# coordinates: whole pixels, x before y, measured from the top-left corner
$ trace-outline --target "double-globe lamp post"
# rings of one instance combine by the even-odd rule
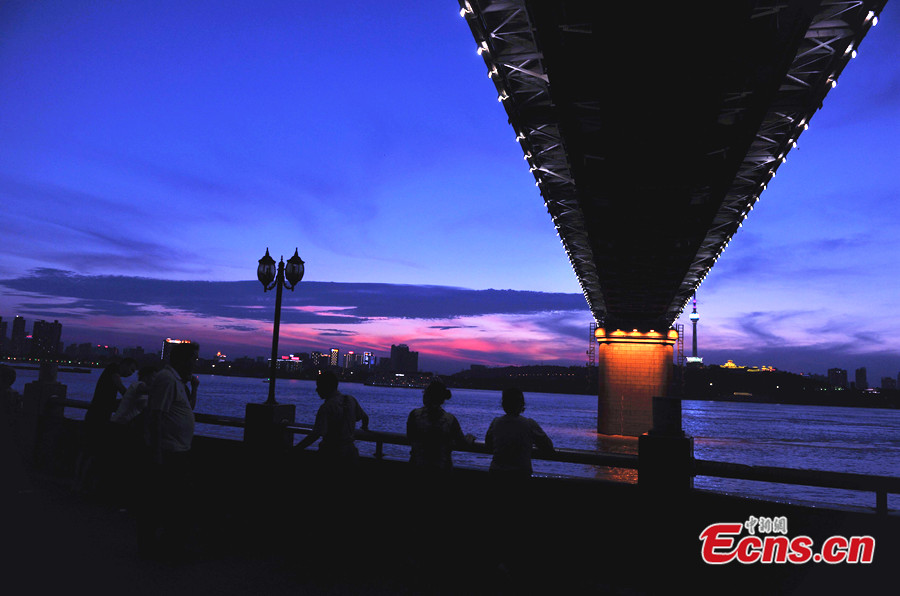
[[[276,270],[276,262],[270,255],[267,247],[266,253],[259,261],[257,273],[259,281],[263,284],[264,292],[276,288],[276,300],[270,368],[268,397],[265,404],[271,406],[276,405],[275,392],[276,367],[280,322],[282,295],[283,287],[287,287],[291,292],[302,279],[305,271],[304,262],[299,256],[296,248],[295,253],[285,264],[282,256]]]

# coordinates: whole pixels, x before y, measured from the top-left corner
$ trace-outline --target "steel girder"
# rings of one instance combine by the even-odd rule
[[[645,9],[650,13],[634,15],[651,34],[620,27],[627,8],[615,12],[605,4],[567,0],[460,0],[460,15],[466,18],[495,87],[594,317],[600,325],[659,330],[672,325],[722,253],[803,132],[884,5],[885,0],[832,1],[798,0],[694,3],[693,14],[684,15],[680,3]],[[669,64],[661,54],[671,36],[689,48],[676,55],[682,61]],[[663,95],[684,71],[690,84],[681,98]],[[716,42],[725,45],[733,64],[710,56]],[[635,166],[636,154],[649,146],[651,159]],[[650,55],[632,39],[645,40],[656,52]],[[635,119],[659,119],[650,127]],[[667,112],[656,101],[675,106]],[[685,123],[673,125],[683,112]],[[728,46],[729,35],[739,39]]]

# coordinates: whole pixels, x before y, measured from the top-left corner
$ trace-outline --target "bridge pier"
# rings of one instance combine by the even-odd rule
[[[599,388],[597,429],[600,434],[638,437],[650,430],[653,424],[652,401],[655,396],[667,395],[672,379],[672,365],[677,331],[671,329],[666,331],[610,330],[599,328],[594,332],[599,345],[598,354]]]

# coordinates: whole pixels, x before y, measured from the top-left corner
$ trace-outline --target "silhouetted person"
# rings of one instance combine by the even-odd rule
[[[496,418],[491,422],[485,438],[485,445],[493,455],[490,467],[491,472],[498,475],[521,477],[529,477],[532,472],[532,448],[536,447],[541,450],[550,452],[554,451],[552,441],[535,421],[520,414],[526,409],[523,392],[516,388],[506,388],[502,394],[502,405],[505,415]]]
[[[147,411],[149,469],[145,478],[148,484],[142,491],[143,504],[139,513],[138,540],[142,554],[178,558],[184,553],[185,541],[189,529],[192,500],[190,493],[190,456],[195,424],[193,408],[198,380],[192,373],[199,346],[194,343],[183,343],[172,346],[169,362],[156,374],[150,387]]]
[[[500,508],[497,515],[491,520],[494,547],[499,569],[516,586],[522,587],[530,575],[529,571],[533,564],[528,526],[522,523],[534,506],[539,506],[534,502],[533,488],[528,480],[532,473],[532,447],[548,452],[553,450],[552,442],[536,421],[521,415],[526,407],[523,392],[516,388],[508,388],[502,391],[502,405],[505,415],[496,418],[492,421],[486,434],[485,445],[493,455],[490,467],[490,473],[493,480],[493,500]]]
[[[419,467],[432,470],[447,470],[452,468],[452,449],[471,445],[476,438],[470,434],[464,435],[455,416],[445,411],[442,406],[445,401],[451,397],[451,393],[441,381],[432,381],[423,392],[423,407],[415,409],[409,414],[406,427],[407,437],[411,444],[410,462]]]
[[[338,465],[352,465],[358,459],[358,451],[355,445],[353,436],[357,420],[361,422],[362,429],[368,430],[369,417],[355,398],[338,391],[338,380],[335,374],[330,371],[323,371],[316,377],[316,392],[323,401],[317,412],[312,431],[293,448],[300,451],[321,438],[322,440],[318,449],[319,454],[330,463]]]
[[[146,470],[148,437],[146,409],[148,405],[150,386],[159,369],[155,366],[144,366],[138,372],[138,379],[128,387],[111,419],[113,432],[115,454],[111,472],[120,480],[118,488],[123,505],[133,506],[139,478]]]
[[[319,503],[313,516],[308,519],[307,531],[316,538],[316,552],[306,553],[313,557],[316,566],[334,573],[339,573],[346,560],[340,551],[346,547],[347,536],[352,532],[352,526],[360,522],[354,501],[361,496],[351,488],[356,479],[358,454],[353,435],[357,421],[361,421],[362,429],[368,430],[369,417],[354,397],[338,392],[338,380],[335,374],[327,370],[319,373],[316,380],[316,392],[323,401],[317,412],[312,431],[291,450],[298,453],[321,438],[315,463],[302,471],[302,484],[312,486]]]
[[[76,465],[76,479],[78,483],[78,489],[87,492],[94,492],[98,487],[98,482],[107,479],[109,458],[112,445],[110,420],[117,407],[118,395],[126,393],[126,387],[122,379],[131,376],[137,368],[137,362],[132,358],[126,358],[118,362],[114,362],[107,365],[98,379],[91,402],[86,412],[82,428],[83,434],[82,450]]]

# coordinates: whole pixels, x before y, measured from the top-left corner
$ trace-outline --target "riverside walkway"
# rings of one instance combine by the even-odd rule
[[[79,421],[61,417],[51,398],[36,426],[0,418],[0,589],[9,594],[54,594],[86,591],[95,594],[362,594],[661,594],[683,586],[694,594],[721,593],[724,585],[731,594],[819,594],[896,581],[895,561],[900,560],[900,517],[893,513],[853,512],[740,498],[681,488],[584,479],[535,477],[509,491],[499,489],[485,470],[458,468],[439,483],[415,473],[407,462],[363,457],[353,478],[340,485],[321,471],[316,452],[259,451],[242,441],[197,435],[194,440],[192,489],[184,500],[193,520],[187,557],[180,560],[151,560],[138,556],[134,515],[117,502],[72,491]],[[873,536],[877,544],[873,564],[707,565],[700,560],[700,534],[709,523],[742,522],[752,516],[788,519],[788,536],[809,535],[819,546],[827,536]],[[24,451],[15,440],[28,428],[40,429],[34,448]],[[766,470],[748,470],[753,479]]]

